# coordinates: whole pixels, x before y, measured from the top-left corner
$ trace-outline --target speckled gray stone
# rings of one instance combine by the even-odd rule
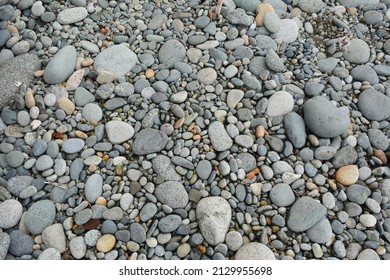
[[[275,256],[271,249],[269,248],[265,245],[261,243],[257,242],[251,242],[242,246],[236,253],[234,258],[237,260],[275,260]]]
[[[301,232],[307,230],[313,226],[324,217],[326,213],[326,209],[320,202],[313,199],[305,196],[298,199],[291,207],[289,216],[287,221],[287,225],[290,230],[297,232]]]

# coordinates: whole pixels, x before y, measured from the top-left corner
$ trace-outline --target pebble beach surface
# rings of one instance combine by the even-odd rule
[[[144,260],[311,259],[390,260],[390,170],[388,162],[390,154],[390,0],[224,0],[220,13],[215,0],[184,0],[72,0],[68,1],[0,0],[0,259],[59,260],[73,259],[108,260],[140,259]]]

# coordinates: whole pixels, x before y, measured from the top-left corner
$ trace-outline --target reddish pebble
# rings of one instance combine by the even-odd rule
[[[381,150],[375,150],[374,153],[375,156],[380,159],[383,165],[387,164],[388,161],[385,153]]]

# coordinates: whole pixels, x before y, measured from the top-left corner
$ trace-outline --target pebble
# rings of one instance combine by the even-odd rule
[[[278,14],[276,13],[266,13],[264,16],[264,25],[267,29],[269,31],[272,33],[278,32],[280,28],[280,18]]]
[[[9,248],[10,242],[10,238],[8,234],[4,232],[1,232],[0,235],[0,260],[4,260],[7,254]]]
[[[275,39],[280,40],[288,44],[293,42],[296,41],[299,36],[299,28],[295,21],[292,19],[281,19],[280,22],[278,31],[272,34],[272,38]]]
[[[57,52],[47,65],[44,74],[43,78],[46,83],[51,84],[56,84],[65,81],[70,77],[73,72],[76,65],[77,54],[76,49],[72,46],[65,46]]]
[[[283,91],[278,91],[273,94],[268,100],[267,115],[271,117],[283,116],[292,111],[294,106],[294,101],[292,96],[289,92]]]
[[[317,243],[324,244],[330,241],[333,235],[332,232],[332,228],[327,218],[323,218],[312,227],[307,230],[306,233],[310,240]]]
[[[84,147],[85,144],[84,140],[83,140],[79,138],[71,138],[66,140],[65,140],[63,144],[62,145],[62,150],[66,153],[71,154],[80,152]]]
[[[60,253],[64,253],[67,247],[65,233],[62,225],[58,223],[49,226],[44,229],[42,233],[42,239],[46,247],[49,248],[51,247],[57,249]]]
[[[91,203],[95,203],[96,199],[102,195],[103,189],[103,178],[98,174],[92,174],[87,180],[85,184],[84,193],[86,199]]]
[[[120,76],[124,75],[128,72],[135,66],[137,59],[136,54],[128,48],[121,44],[119,45],[114,45],[103,50],[95,57],[94,62],[94,68],[100,73],[107,72],[112,73],[116,76]]]
[[[345,47],[343,53],[344,58],[350,62],[350,63],[359,64],[363,64],[368,62],[370,55],[370,49],[366,42],[365,42],[361,39],[352,39]]]
[[[275,11],[272,5],[268,3],[261,3],[257,5],[256,10],[256,22],[257,26],[263,26],[264,24],[265,18],[267,14],[274,14]]]
[[[228,230],[231,217],[231,208],[229,204],[226,200],[221,197],[206,197],[199,201],[196,207],[196,216],[201,232],[207,243],[213,246],[222,243],[225,239]]]
[[[72,24],[81,21],[85,18],[87,17],[88,13],[87,9],[83,7],[73,7],[75,8],[70,8],[63,10],[59,13],[57,17],[57,21],[61,24],[65,25],[66,24]]]
[[[287,225],[289,229],[296,232],[300,232],[305,231],[312,227],[324,217],[326,213],[326,209],[323,205],[312,198],[308,197],[302,197],[295,201],[290,210],[290,214],[287,221]]]
[[[171,39],[171,40],[166,41],[160,49],[158,53],[158,58],[160,62],[168,65],[168,67],[173,67],[176,62],[178,62],[183,61],[186,56],[186,50],[182,43],[179,41],[175,39]]]
[[[348,199],[349,200],[356,203],[360,204],[364,204],[367,199],[370,195],[371,193],[370,189],[366,187],[359,184],[353,184],[347,188],[346,192]]]
[[[347,111],[343,110],[342,108],[338,108],[332,104],[329,100],[324,97],[320,96],[316,96],[306,101],[303,108],[304,112],[304,118],[306,126],[315,134],[318,136],[326,138],[333,138],[340,135],[345,132],[348,128],[350,123],[349,117]]]
[[[373,89],[365,89],[359,96],[358,101],[358,105],[359,109],[363,116],[370,120],[381,121],[389,117],[390,115],[390,110],[388,106],[390,103],[390,98],[383,94]]]
[[[357,259],[358,260],[380,260],[380,258],[376,252],[372,249],[364,249],[358,254]]]
[[[286,114],[284,118],[284,129],[285,127],[287,137],[295,148],[301,148],[305,145],[307,136],[306,132],[306,128],[304,120],[300,115],[294,112],[289,112],[291,113]]]
[[[215,150],[220,152],[228,150],[233,145],[233,141],[230,137],[222,123],[218,121],[215,121],[210,124],[208,128],[208,132],[212,145]]]
[[[43,230],[54,222],[56,213],[55,206],[53,202],[49,200],[42,200],[34,203],[30,206],[24,219],[24,223],[28,231],[34,234],[40,234]]]
[[[336,177],[335,177],[337,182],[346,186],[348,186],[356,183],[359,177],[359,171],[358,166],[354,165],[347,165],[338,169],[336,173]]]
[[[100,252],[106,253],[113,249],[116,243],[116,240],[114,235],[110,234],[105,234],[98,239],[96,245],[96,249]]]
[[[290,205],[294,203],[295,199],[295,196],[290,186],[286,184],[282,183],[273,186],[269,194],[271,201],[275,204],[280,207],[285,207]]]
[[[59,251],[55,248],[47,248],[39,255],[38,260],[61,260],[61,255]]]
[[[12,199],[10,199],[0,203],[0,228],[1,228],[5,229],[14,227],[19,221],[21,217],[23,212],[23,208],[20,202],[16,200]]]
[[[184,187],[180,182],[172,181],[167,181],[157,186],[154,193],[158,200],[162,203],[166,204],[172,208],[174,209],[181,208],[185,208],[188,202],[188,195]]]
[[[137,155],[145,155],[161,151],[166,145],[168,141],[167,135],[161,131],[154,129],[150,128],[146,128],[137,133],[137,134],[133,144],[133,152]],[[134,134],[134,129],[133,132]]]
[[[120,144],[132,138],[134,134],[134,128],[128,123],[122,121],[112,120],[114,121],[110,121],[105,124],[105,130],[110,143],[115,144]]]
[[[81,259],[85,256],[87,249],[87,247],[84,241],[84,237],[83,236],[79,236],[70,240],[69,245],[70,252],[75,259]]]
[[[274,253],[265,245],[261,243],[257,242],[251,242],[242,246],[236,253],[234,258],[237,260],[274,260],[276,259]]]
[[[303,11],[307,13],[317,13],[321,11],[321,10],[324,6],[324,4],[322,0],[312,0],[314,1],[308,0],[299,0],[298,3],[298,7]]]
[[[177,230],[182,222],[182,220],[180,216],[179,215],[171,214],[159,220],[158,224],[158,228],[159,228],[161,232],[166,233],[175,232],[173,231]]]
[[[13,230],[9,235],[9,239],[10,239],[8,251],[11,254],[16,257],[20,257],[24,255],[28,255],[32,253],[33,252],[33,248],[34,242],[32,238],[32,237],[25,233],[20,230]]]

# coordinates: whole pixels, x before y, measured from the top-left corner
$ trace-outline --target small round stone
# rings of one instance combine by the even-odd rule
[[[105,234],[99,238],[96,244],[96,249],[101,252],[106,253],[113,249],[115,245],[116,241],[115,236],[111,234]]]

